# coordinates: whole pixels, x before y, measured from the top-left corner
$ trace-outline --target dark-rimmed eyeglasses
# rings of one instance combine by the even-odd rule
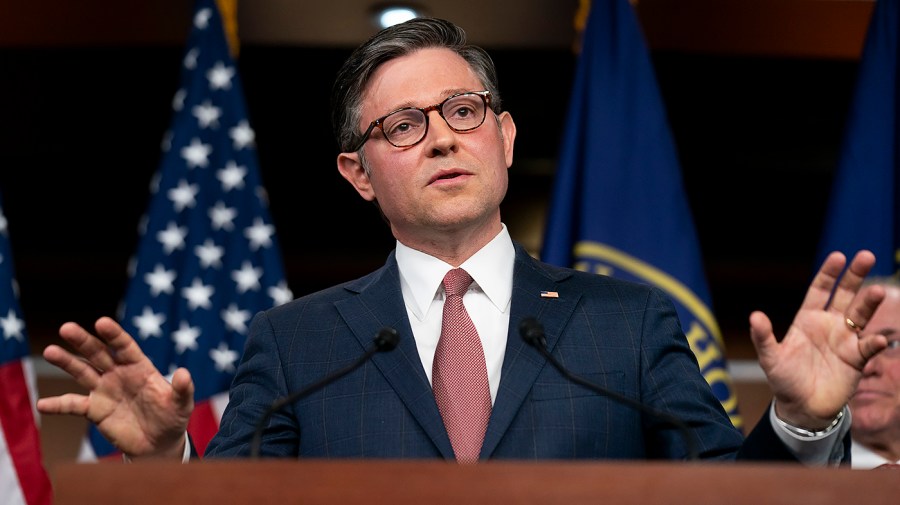
[[[427,134],[429,123],[429,113],[436,110],[451,129],[458,133],[474,130],[483,124],[491,97],[490,90],[453,94],[438,104],[423,108],[413,107],[400,108],[371,122],[361,139],[350,152],[358,151],[369,138],[375,127],[380,128],[386,140],[395,147],[410,147],[421,141]]]

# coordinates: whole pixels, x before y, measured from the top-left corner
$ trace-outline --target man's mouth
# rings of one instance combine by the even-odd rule
[[[446,171],[438,173],[434,176],[430,182],[431,183],[444,180],[451,180],[462,176],[469,175],[469,174],[463,171]]]

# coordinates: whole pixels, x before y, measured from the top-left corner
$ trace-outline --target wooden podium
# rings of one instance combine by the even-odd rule
[[[185,464],[162,462],[63,464],[54,469],[55,505],[149,504],[188,505],[215,504],[360,504],[495,505],[518,504],[613,504],[770,505],[774,504],[893,505],[900,503],[900,472],[889,470],[863,470],[811,468],[787,464],[612,462],[487,462],[469,466],[439,461],[397,460],[214,460]]]

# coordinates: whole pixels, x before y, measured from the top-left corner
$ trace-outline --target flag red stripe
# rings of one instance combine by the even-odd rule
[[[0,366],[0,384],[3,384],[3,397],[0,403],[0,423],[26,502],[30,505],[49,505],[52,501],[51,485],[42,461],[39,433],[34,419],[29,391],[21,361],[17,360]]]
[[[204,454],[207,446],[218,430],[218,417],[212,408],[212,404],[208,399],[197,403],[189,421],[188,430],[195,448],[200,456]]]

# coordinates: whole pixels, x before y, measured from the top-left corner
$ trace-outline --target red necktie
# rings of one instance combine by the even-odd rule
[[[475,463],[478,459],[491,411],[491,401],[484,354],[479,336],[463,304],[462,298],[473,279],[463,269],[453,269],[448,272],[443,281],[446,295],[443,310],[441,334],[434,357],[432,380],[434,394],[458,462],[463,463]]]

